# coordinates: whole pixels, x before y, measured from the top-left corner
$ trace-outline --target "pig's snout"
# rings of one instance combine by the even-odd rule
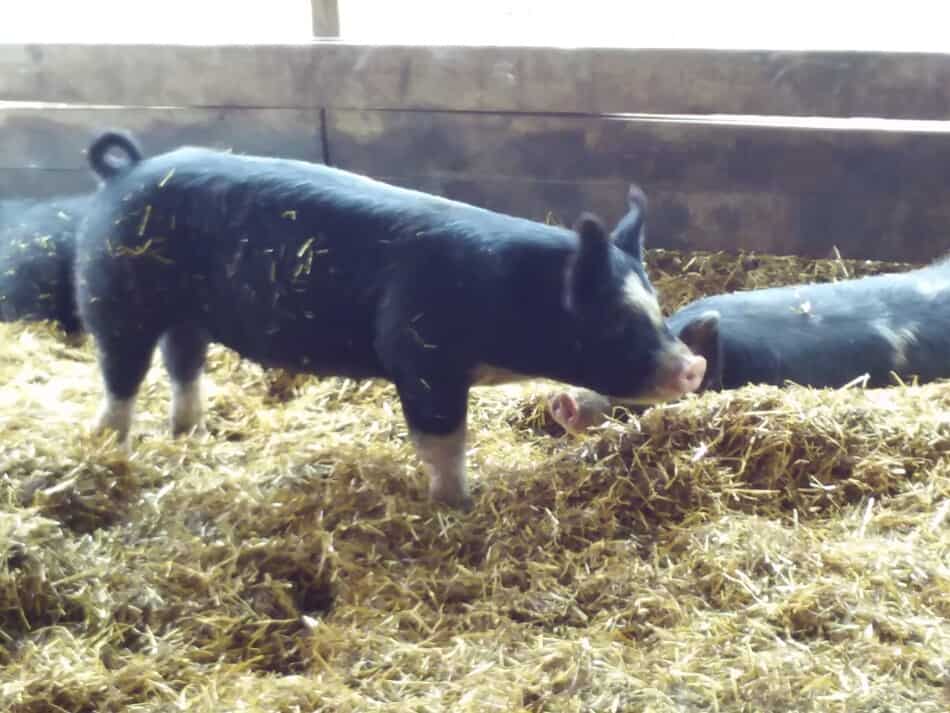
[[[660,390],[677,396],[697,391],[702,383],[705,374],[707,363],[704,357],[687,352],[678,354],[669,361],[658,383]]]
[[[569,433],[578,434],[593,426],[601,424],[606,420],[613,408],[610,399],[597,393],[581,389],[574,393],[563,392],[554,396],[549,400],[548,407],[553,420]]]
[[[549,410],[554,420],[566,430],[573,431],[577,429],[578,425],[579,409],[576,401],[569,393],[560,393],[550,399],[549,404]]]

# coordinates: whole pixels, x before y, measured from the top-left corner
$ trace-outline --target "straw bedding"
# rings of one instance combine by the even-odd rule
[[[0,325],[0,696],[0,709],[14,713],[77,711],[946,711],[950,698],[950,383],[829,391],[759,387],[687,398],[577,438],[556,437],[543,411],[544,383],[476,389],[472,395],[470,465],[478,506],[469,516],[430,508],[392,387],[268,372],[215,348],[209,366],[207,433],[176,441],[166,435],[167,382],[160,368],[152,369],[141,396],[131,459],[86,432],[99,389],[91,342],[76,350],[44,325]],[[826,280],[898,268],[876,264],[712,254],[689,256],[653,251],[652,274],[670,310],[704,293],[815,279]]]

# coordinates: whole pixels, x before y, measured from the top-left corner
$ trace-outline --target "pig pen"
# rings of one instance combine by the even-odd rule
[[[77,350],[44,325],[0,325],[0,708],[10,713],[65,711],[946,711],[950,702],[950,382],[840,391],[762,387],[688,397],[576,438],[561,437],[546,419],[543,399],[555,386],[544,382],[472,390],[470,464],[477,506],[470,515],[430,508],[393,389],[380,383],[299,377],[263,370],[218,347],[212,350],[207,381],[207,434],[176,442],[166,433],[167,379],[156,363],[142,391],[131,459],[85,431],[99,401],[99,384],[91,339]],[[882,263],[653,250],[648,257],[667,312],[702,294],[810,280],[829,280],[909,267]]]

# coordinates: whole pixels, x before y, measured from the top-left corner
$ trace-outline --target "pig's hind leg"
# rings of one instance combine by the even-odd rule
[[[171,392],[170,427],[173,435],[178,436],[190,432],[200,425],[202,413],[201,392],[201,377],[207,354],[209,340],[206,331],[194,325],[179,325],[168,330],[162,337],[160,345],[164,364],[171,383]]]
[[[148,370],[157,341],[157,335],[151,338],[141,333],[118,336],[96,334],[100,368],[105,386],[105,395],[94,425],[94,432],[115,431],[121,446],[127,447],[135,399],[140,386]]]

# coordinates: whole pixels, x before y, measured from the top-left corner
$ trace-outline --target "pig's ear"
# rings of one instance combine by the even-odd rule
[[[704,357],[707,363],[705,375],[700,390],[715,389],[721,388],[722,371],[724,356],[722,352],[722,347],[720,331],[720,315],[718,311],[708,310],[689,322],[679,330],[677,336],[693,353]]]
[[[606,289],[609,278],[609,237],[601,221],[594,214],[583,213],[574,225],[574,230],[579,236],[579,245],[577,251],[568,262],[564,297],[567,308],[571,311],[583,306],[595,304]]]
[[[647,198],[643,190],[634,183],[629,188],[627,197],[628,211],[618,224],[613,233],[613,237],[616,243],[624,252],[642,262],[646,233]]]

